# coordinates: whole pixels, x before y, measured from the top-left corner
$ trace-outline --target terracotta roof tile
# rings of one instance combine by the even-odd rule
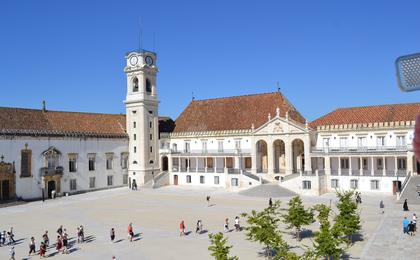
[[[354,124],[372,123],[406,121],[415,121],[416,117],[420,112],[420,103],[413,103],[411,104],[396,104],[384,105],[370,106],[346,108],[340,108],[317,119],[310,123],[311,128],[315,128],[319,126],[331,125]]]
[[[204,100],[192,101],[177,119],[174,132],[193,132],[206,131],[229,130],[238,130],[251,129],[252,123],[256,129],[267,122],[269,112],[273,118],[276,114],[276,108],[280,108],[280,116],[284,117],[287,111],[289,112],[289,118],[300,123],[304,124],[305,120],[302,115],[298,112],[282,94],[278,92],[270,93],[229,97]]]

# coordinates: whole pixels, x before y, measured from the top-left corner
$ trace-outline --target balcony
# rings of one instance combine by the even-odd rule
[[[186,150],[180,151],[172,149],[171,152],[172,154],[176,154],[192,156],[225,156],[246,155],[250,155],[252,150],[248,149],[208,149],[202,150],[204,149],[196,150]]]
[[[322,147],[320,148],[316,147],[312,148],[311,152],[314,154],[353,154],[364,153],[362,154],[369,153],[386,153],[405,152],[413,150],[411,145],[406,145],[404,146],[361,146],[335,147]]]
[[[50,167],[44,167],[40,168],[40,172],[42,177],[48,176],[61,175],[63,174],[64,170],[65,169],[61,166],[56,166],[58,167],[54,167],[48,168]]]

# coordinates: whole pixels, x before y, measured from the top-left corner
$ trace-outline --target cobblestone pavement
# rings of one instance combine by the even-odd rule
[[[243,196],[237,193],[225,191],[221,189],[197,187],[166,187],[155,190],[146,189],[135,192],[122,188],[83,194],[47,201],[43,203],[39,201],[0,209],[0,230],[8,229],[13,225],[18,243],[16,247],[16,259],[27,259],[29,237],[34,236],[38,247],[42,235],[45,230],[49,231],[51,241],[55,242],[55,232],[61,223],[74,239],[77,225],[83,225],[90,242],[81,244],[73,244],[70,255],[55,255],[55,249],[49,249],[47,255],[54,256],[48,259],[110,259],[114,254],[118,260],[127,259],[211,259],[207,249],[209,245],[207,233],[222,231],[224,219],[228,216],[232,227],[234,217],[243,212],[266,207],[268,202],[266,198]],[[420,259],[417,255],[420,251],[416,246],[419,242],[418,236],[410,237],[401,234],[401,223],[403,214],[400,204],[395,204],[391,196],[362,194],[363,202],[361,209],[364,240],[358,242],[349,250],[352,259]],[[229,244],[233,244],[232,253],[242,260],[253,259],[264,259],[257,253],[261,251],[261,246],[246,240],[243,232],[233,232],[227,234]],[[208,232],[200,235],[193,232],[184,237],[179,237],[178,229],[180,220],[186,221],[187,231],[194,231],[197,219],[203,220],[204,228]],[[304,203],[308,206],[318,203],[335,204],[335,194],[328,194],[320,197],[303,197]],[[135,233],[140,233],[139,237],[130,243],[126,236],[126,229],[129,222],[133,223]],[[380,199],[384,199],[386,207],[386,215],[379,214],[378,206]],[[112,226],[116,229],[116,243],[109,242],[109,231]],[[8,259],[9,247],[0,247],[0,259]],[[284,234],[285,239],[293,246],[297,244],[290,234]],[[311,245],[310,231],[302,241],[302,244]],[[211,196],[211,207],[207,206],[205,199],[207,195]],[[316,230],[319,224],[315,223],[307,230]],[[281,198],[284,208],[289,197]],[[37,255],[31,259],[39,259]]]

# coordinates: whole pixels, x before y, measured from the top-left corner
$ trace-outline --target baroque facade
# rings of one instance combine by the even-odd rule
[[[361,191],[395,193],[409,176],[420,173],[420,166],[415,159],[411,144],[414,133],[414,120],[420,112],[420,103],[347,108],[338,109],[311,122],[307,121],[282,93],[278,92],[203,100],[193,100],[174,122],[170,118],[158,116],[157,73],[157,54],[147,51],[137,51],[127,53],[125,71],[127,79],[125,106],[127,115],[119,115],[52,111],[45,109],[45,103],[42,109],[0,108],[0,199],[5,200],[16,198],[33,199],[52,196],[53,191],[60,195],[124,186],[186,185],[223,187],[232,190],[244,189],[265,183],[272,182],[301,194],[318,195],[338,189],[355,189]]]

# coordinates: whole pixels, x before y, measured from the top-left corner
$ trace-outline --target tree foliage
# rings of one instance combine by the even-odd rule
[[[225,239],[223,233],[220,232],[216,234],[209,234],[209,237],[211,245],[208,248],[215,260],[237,260],[239,259],[235,256],[231,257],[229,256],[230,250],[233,247],[231,246],[226,245],[227,241],[227,237]]]
[[[361,230],[361,225],[359,213],[357,211],[357,203],[353,200],[354,192],[352,191],[344,191],[342,192],[336,191],[339,201],[336,206],[340,212],[334,218],[335,223],[333,227],[334,232],[341,237],[345,237],[345,241],[349,246],[353,241],[353,235],[357,233]]]
[[[339,238],[338,240],[338,235],[331,226],[329,218],[331,210],[331,208],[323,204],[319,204],[314,207],[319,212],[317,217],[320,223],[320,230],[315,233],[314,246],[314,253],[316,258],[322,257],[328,259],[339,259],[341,255],[342,255],[344,251],[341,246],[342,242]]]
[[[287,212],[287,213],[282,215],[284,223],[288,224],[287,228],[290,229],[295,229],[296,233],[296,238],[300,241],[300,237],[301,227],[307,225],[311,224],[314,220],[314,216],[313,211],[312,209],[305,209],[303,204],[302,201],[299,196],[296,196],[291,199],[288,204],[289,208]]]

